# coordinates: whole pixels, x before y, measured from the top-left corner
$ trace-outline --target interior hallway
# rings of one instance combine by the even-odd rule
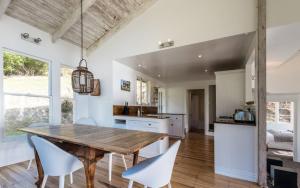
[[[214,174],[214,166],[213,137],[205,136],[200,133],[190,133],[183,141],[178,154],[172,177],[172,184],[173,188],[251,188],[258,187],[253,183],[237,180]],[[36,171],[35,164],[33,164],[30,170],[26,170],[28,163],[24,162],[16,165],[11,165],[6,167],[0,168],[0,188],[33,188],[37,172]],[[108,181],[107,156],[98,163],[98,167],[96,171],[96,177],[95,188],[123,188],[127,187],[127,181],[121,177],[121,173],[124,169],[122,165],[121,157],[114,156],[113,161],[113,172],[111,185]],[[69,186],[69,178],[66,176],[66,188],[85,188],[85,178],[83,170],[81,170],[74,173],[74,184]],[[54,188],[58,187],[58,178],[50,177],[49,176],[46,187],[49,188]],[[128,165],[132,164],[131,156],[127,156]],[[133,187],[144,187],[135,183]]]

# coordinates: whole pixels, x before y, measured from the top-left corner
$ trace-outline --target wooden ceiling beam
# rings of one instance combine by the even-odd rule
[[[104,35],[97,40],[91,45],[88,47],[87,51],[88,55],[90,53],[103,43],[113,36],[116,33],[130,23],[133,19],[137,17],[143,13],[151,6],[156,2],[159,0],[145,0],[144,4],[136,10],[132,10],[130,14],[125,18],[121,19],[121,21],[115,25],[112,29],[107,31]]]
[[[81,12],[81,7],[79,3],[79,6],[75,8],[75,9],[73,12],[68,15],[70,15],[62,25],[53,33],[52,37],[52,41],[55,42],[65,34],[80,18]],[[94,3],[95,5],[96,0],[84,0],[83,3],[83,13],[85,13]]]
[[[5,12],[9,5],[11,1],[12,0],[1,0],[0,3],[0,19],[5,13]]]

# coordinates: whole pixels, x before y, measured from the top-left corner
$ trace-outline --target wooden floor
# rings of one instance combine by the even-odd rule
[[[199,133],[190,133],[184,141],[183,141],[178,154],[172,177],[172,184],[173,188],[250,188],[259,187],[252,183],[238,180],[214,174],[214,161],[213,142],[213,138]],[[26,170],[27,162],[0,168],[0,188],[33,188],[36,180],[37,173],[36,171],[35,164],[33,164],[30,170]],[[121,157],[117,156],[114,156],[113,161],[113,169],[112,182],[108,183],[108,176],[107,163],[108,159],[107,156],[99,162],[96,172],[95,188],[123,188],[127,187],[127,180],[121,178],[121,174],[124,169],[122,165]],[[72,187],[73,188],[85,188],[85,179],[84,172],[81,170],[74,173],[74,184],[70,186],[68,176],[66,179],[66,188]],[[46,187],[50,188],[54,188],[58,187],[58,178],[54,177],[49,177],[47,182]],[[127,156],[128,167],[132,163],[131,156]],[[135,183],[133,187],[144,187]]]

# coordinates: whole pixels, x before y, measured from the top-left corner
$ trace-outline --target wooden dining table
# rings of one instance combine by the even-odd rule
[[[144,147],[162,139],[168,135],[165,134],[130,130],[106,127],[73,124],[69,125],[53,125],[30,128],[22,128],[21,131],[42,137],[53,143],[62,149],[72,154],[82,161],[84,167],[86,179],[86,188],[94,188],[94,180],[97,160],[98,161],[103,158],[105,153],[113,152],[126,155],[133,154],[133,165],[137,164],[139,152]],[[44,174],[40,160],[37,151],[34,149],[35,156],[38,173],[38,179],[36,183],[37,187],[40,187],[44,176]]]

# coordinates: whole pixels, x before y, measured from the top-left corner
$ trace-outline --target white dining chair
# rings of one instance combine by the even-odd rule
[[[27,127],[33,128],[36,127],[42,127],[49,126],[49,124],[47,123],[42,122],[38,123],[33,123]],[[34,150],[34,146],[31,140],[31,136],[33,136],[32,134],[28,133],[27,134],[27,140],[29,144],[30,148],[31,146],[32,151]],[[27,170],[29,170],[32,164],[32,161],[35,159],[33,158],[29,160],[29,164],[28,165]]]
[[[76,121],[76,124],[89,125],[97,126],[95,125],[97,125],[94,119],[90,118],[80,118],[80,119]],[[111,183],[112,175],[112,161],[113,155],[116,153],[108,153],[108,159],[110,160],[108,160],[109,180]],[[127,166],[126,162],[125,157],[124,155],[121,155],[124,166],[127,171]]]
[[[44,188],[47,180],[48,176],[59,176],[59,188],[64,188],[65,176],[70,174],[75,171],[81,169],[79,168],[83,168],[83,165],[81,161],[74,156],[66,152],[50,142],[44,139],[37,136],[32,136],[31,139],[37,152],[39,156],[44,173],[44,177],[42,183],[41,188]],[[72,185],[73,181],[73,177],[70,176],[70,182]]]
[[[165,153],[155,157],[147,159],[134,166],[126,171],[122,173],[122,177],[128,179],[129,179],[129,183],[128,188],[132,188],[133,187],[133,183],[134,181],[144,185],[145,188],[148,187],[157,188],[162,187],[168,184],[168,188],[171,188],[171,184],[170,182],[173,169],[176,157],[181,142],[180,140],[176,142],[165,152]]]

